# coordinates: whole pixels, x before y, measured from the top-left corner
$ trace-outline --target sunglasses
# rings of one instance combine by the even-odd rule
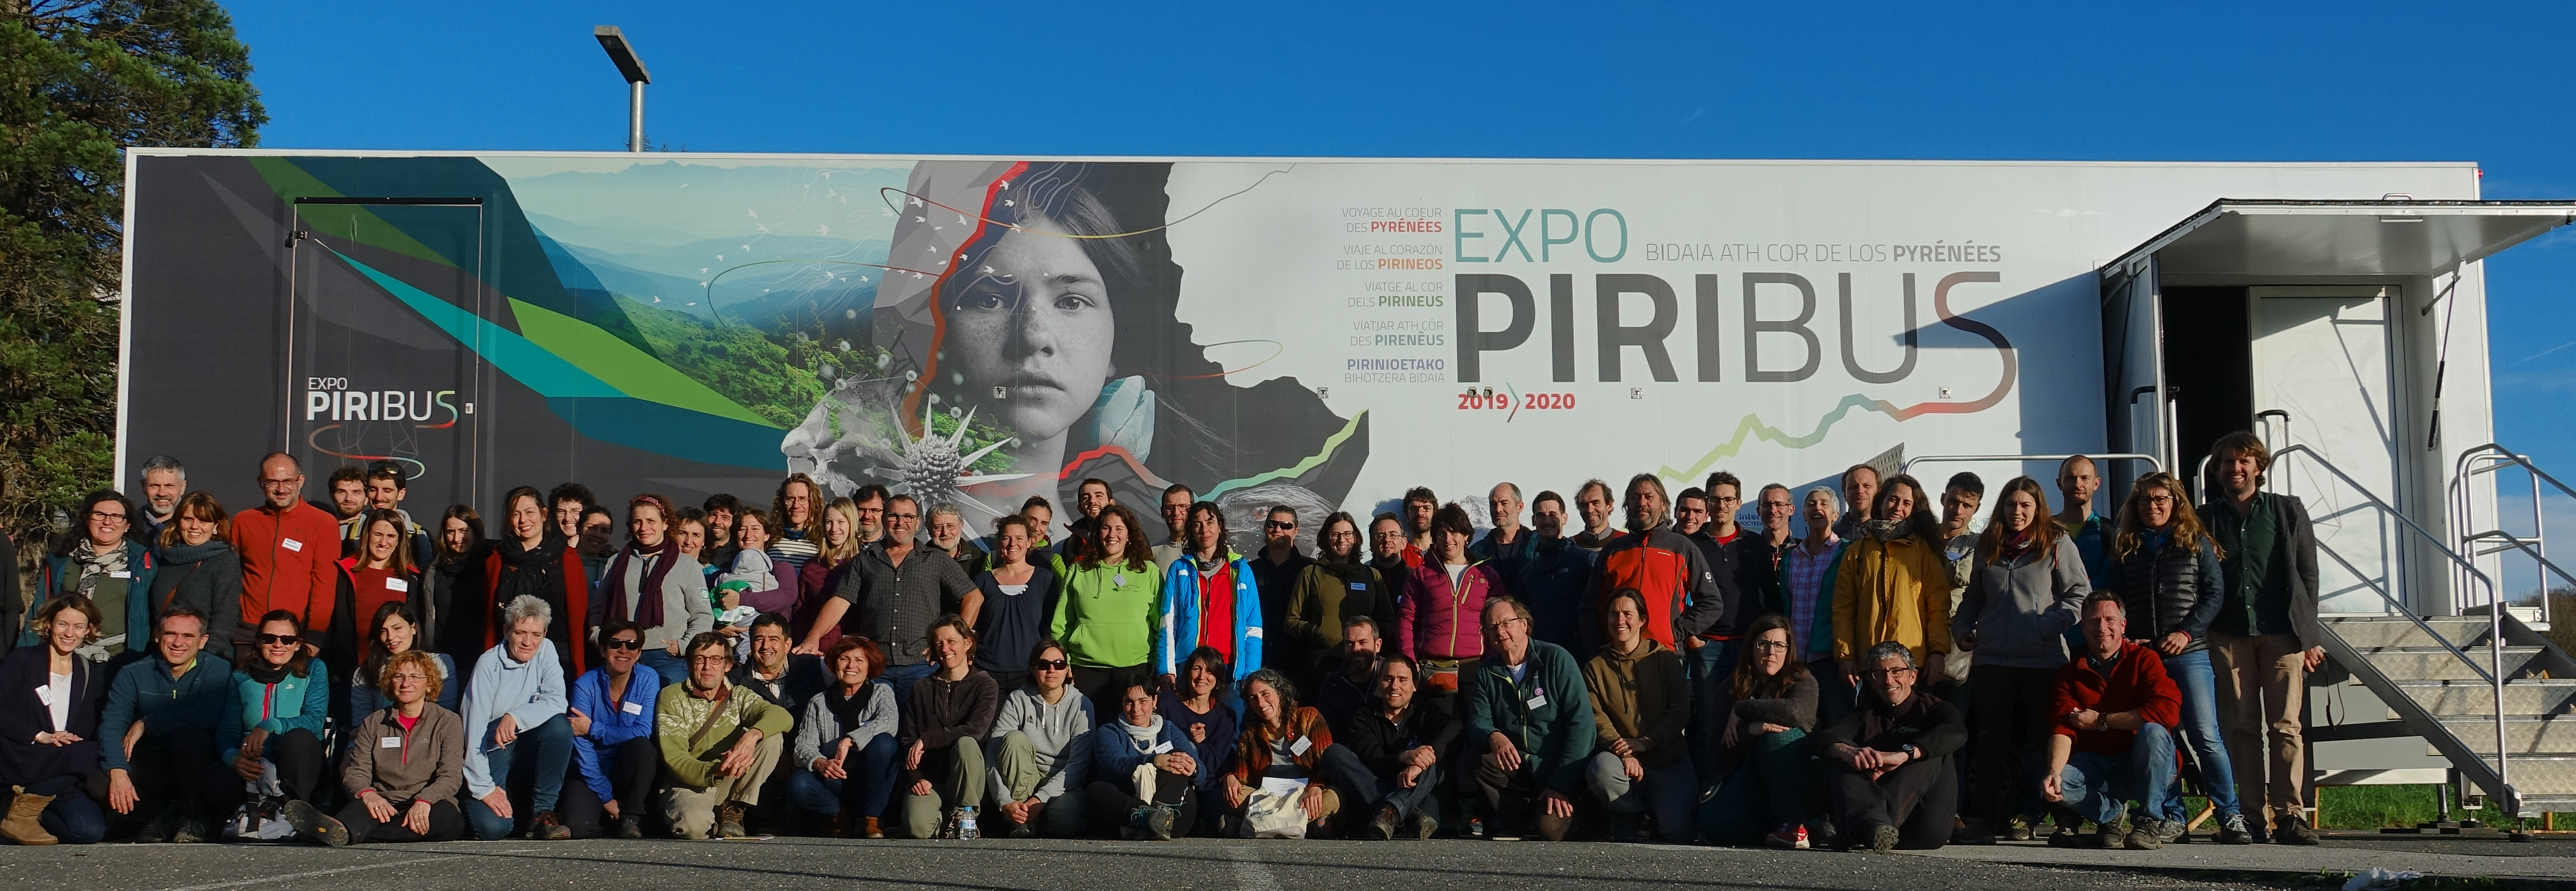
[[[1031,671],[1057,671],[1069,669],[1069,662],[1064,659],[1053,659],[1051,660],[1034,660],[1028,664]]]
[[[1271,521],[1265,523],[1266,528],[1273,530],[1293,530],[1297,528],[1297,524],[1293,522]]]
[[[300,636],[292,635],[279,635],[262,633],[257,635],[256,640],[260,645],[293,645],[302,643]]]
[[[640,640],[632,639],[612,639],[602,643],[603,650],[613,651],[622,650],[640,650],[642,645]]]

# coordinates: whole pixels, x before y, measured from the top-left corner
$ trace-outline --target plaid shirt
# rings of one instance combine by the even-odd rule
[[[1830,529],[1824,533],[1827,548],[1820,554],[1812,553],[1804,545],[1791,547],[1782,560],[1780,568],[1793,639],[1805,641],[1808,658],[1817,658],[1830,649],[1830,637],[1815,635],[1821,640],[1807,640],[1815,622],[1823,581],[1837,554],[1840,540]]]

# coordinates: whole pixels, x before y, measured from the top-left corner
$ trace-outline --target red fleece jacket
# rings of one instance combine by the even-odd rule
[[[2056,719],[2055,734],[2072,737],[2074,751],[2114,755],[2126,754],[2136,733],[2131,730],[2079,730],[2069,724],[2067,717],[2078,711],[2091,710],[2107,714],[2137,710],[2145,721],[2173,729],[2179,722],[2179,696],[2177,687],[2164,670],[2160,656],[2153,650],[2124,640],[2119,658],[2112,666],[2108,677],[2096,671],[2087,655],[2078,655],[2056,673],[2052,712]]]

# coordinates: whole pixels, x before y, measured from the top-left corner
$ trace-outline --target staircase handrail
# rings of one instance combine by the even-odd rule
[[[2545,513],[2540,503],[2540,483],[2545,482],[2571,498],[2576,498],[2576,489],[2548,474],[2525,456],[2495,441],[2464,450],[2456,458],[2448,492],[2454,528],[2462,533],[2462,544],[2489,533],[2468,533],[2474,517],[2466,484],[2469,477],[2498,471],[2507,466],[2518,466],[2527,472],[2531,479],[2534,532],[2532,541],[2545,542]],[[2552,621],[2547,572],[2553,572],[2563,578],[2576,579],[2546,559],[2544,542],[2539,548],[2520,548],[2542,566],[2538,604],[2542,621]],[[2476,462],[2483,462],[2483,466],[2471,467]]]

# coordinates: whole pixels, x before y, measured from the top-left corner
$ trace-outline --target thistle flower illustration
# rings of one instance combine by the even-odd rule
[[[887,454],[895,458],[896,467],[872,467],[869,472],[894,482],[888,486],[894,492],[914,494],[927,506],[946,502],[977,509],[994,518],[1005,514],[963,492],[965,486],[1022,479],[1033,474],[972,474],[969,469],[979,460],[1013,440],[1005,438],[966,454],[959,450],[975,414],[971,408],[958,421],[953,432],[944,437],[936,432],[931,422],[935,408],[925,405],[920,436],[897,427],[900,449],[887,449]]]

